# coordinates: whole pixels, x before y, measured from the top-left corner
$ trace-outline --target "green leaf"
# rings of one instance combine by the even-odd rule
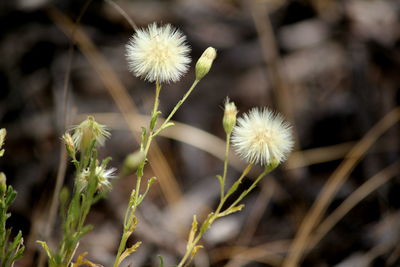
[[[175,125],[175,123],[171,122],[167,122],[169,123],[164,124],[160,127],[160,131],[164,130]]]
[[[7,189],[5,202],[7,207],[11,205],[14,200],[15,200],[17,193],[10,184]]]
[[[93,230],[94,226],[93,228],[93,225],[87,225],[85,226],[84,226],[79,234],[79,238],[92,230]]]
[[[127,247],[123,253],[122,253],[120,257],[119,262],[120,263],[127,257],[131,254],[135,252],[141,244],[143,242],[137,241],[139,242],[135,243],[132,247],[128,248]],[[119,266],[119,265],[120,264],[116,265]]]
[[[137,177],[143,177],[143,174],[145,162],[142,162],[139,166],[136,172]]]
[[[162,256],[161,255],[157,255],[158,259],[159,257],[160,263],[160,267],[164,267],[164,261]]]
[[[140,150],[144,150],[144,147],[143,147],[146,141],[147,131],[145,127],[141,127],[141,137]]]
[[[153,130],[157,121],[158,117],[161,113],[162,112],[158,111],[154,114],[153,113],[150,124],[150,129]]]
[[[223,177],[220,175],[216,175],[216,177],[218,180],[221,186],[222,186],[223,182]]]
[[[140,196],[138,200],[137,205],[138,205],[142,202],[144,198],[147,194],[151,187],[151,185],[158,179],[155,177],[153,177],[148,180],[147,185],[145,192],[141,195]]]
[[[193,217],[193,219],[192,224],[188,239],[187,246],[187,250],[189,250],[192,245],[194,239],[198,229],[198,224],[197,219],[195,214]]]
[[[210,220],[214,215],[214,213],[212,212],[209,214],[208,215],[206,219],[203,223],[200,229],[200,233],[201,235],[204,234],[209,227],[210,226],[209,222]]]
[[[226,199],[228,197],[235,192],[241,183],[241,180],[237,180],[231,187],[228,191],[226,195]]]
[[[36,243],[40,244],[47,254],[48,257],[50,261],[54,261],[54,259],[52,255],[52,253],[47,244],[45,241],[38,241],[40,240],[36,241]]]
[[[218,215],[218,217],[222,217],[236,212],[241,211],[244,207],[246,205],[242,204],[241,205],[234,207],[228,209]]]
[[[104,159],[101,164],[101,167],[106,168],[108,163],[113,159],[110,157],[108,157]]]

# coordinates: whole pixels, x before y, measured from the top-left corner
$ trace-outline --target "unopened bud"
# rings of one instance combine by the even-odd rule
[[[0,195],[3,195],[5,193],[6,189],[7,185],[6,187],[6,175],[2,172],[0,172]]]
[[[138,150],[130,154],[125,158],[123,170],[124,173],[128,173],[133,171],[137,169],[137,168],[145,159],[145,155],[143,151]]]
[[[199,59],[196,64],[195,73],[196,71],[196,80],[200,80],[208,73],[211,68],[213,62],[217,55],[216,51],[217,50],[212,47],[208,47],[203,53]]]
[[[226,134],[230,135],[232,133],[233,129],[236,124],[236,119],[238,111],[234,103],[235,102],[230,102],[229,98],[226,98],[225,102],[224,109],[223,126],[226,133]]]
[[[75,156],[76,151],[74,143],[72,138],[70,134],[68,133],[67,133],[63,135],[62,138],[65,144],[66,148],[67,151],[70,156],[74,158]]]
[[[4,144],[4,142],[6,134],[7,133],[5,128],[1,128],[3,129],[0,129],[0,156],[1,158],[4,154],[4,149],[1,149]]]

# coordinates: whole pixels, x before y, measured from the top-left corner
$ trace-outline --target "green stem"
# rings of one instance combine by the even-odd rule
[[[163,129],[163,128],[171,119],[180,107],[189,96],[200,80],[195,80],[190,88],[183,97],[177,104],[165,120],[162,124],[155,132],[153,135],[153,137],[158,135]]]
[[[225,184],[227,173],[228,164],[229,158],[230,140],[230,134],[226,134],[226,145],[225,150],[224,167],[223,174],[222,178],[220,194],[220,199],[222,199],[224,198],[225,190]]]
[[[129,206],[125,215],[124,226],[123,235],[122,233],[121,239],[115,261],[113,266],[118,267],[121,261],[121,255],[125,250],[127,241],[133,232],[131,228],[135,214],[139,197],[140,187],[141,185],[142,175],[138,175],[137,178],[133,203],[133,206]],[[155,99],[151,115],[150,125],[149,126],[149,132],[147,137],[145,140],[146,144],[144,146],[144,160],[138,167],[142,169],[138,172],[143,173],[143,171],[149,150],[153,139],[155,135],[153,135],[154,126],[156,123],[159,104],[159,97],[162,85],[157,81],[156,82]]]
[[[228,210],[234,207],[245,197],[252,191],[265,175],[266,175],[273,170],[276,166],[272,167],[266,167],[265,169],[256,179],[247,190],[245,190],[230,206],[225,210]]]
[[[185,264],[192,252],[192,251],[200,240],[206,231],[200,231],[195,238],[191,244],[189,244],[187,249],[184,255],[181,260],[177,266],[177,267],[181,267],[185,266]],[[208,225],[205,229],[209,228],[213,223],[216,219],[218,219],[221,213],[221,210],[225,202],[231,194],[227,194],[220,198],[220,202],[216,210],[211,217],[210,217],[205,221],[200,229],[202,229],[205,224],[209,224]],[[249,164],[242,173],[238,180],[239,184],[240,183],[253,167],[253,164]],[[234,186],[233,184],[231,188]]]
[[[234,185],[232,185],[230,189],[237,183],[239,183],[240,184],[248,173],[249,173],[253,166],[253,164],[249,164],[242,173],[238,180],[237,181]],[[229,193],[228,193],[221,199],[219,204],[217,208],[215,214],[220,213],[221,209],[222,209],[223,205],[225,202],[234,191],[233,191]],[[229,190],[227,191],[229,192]]]

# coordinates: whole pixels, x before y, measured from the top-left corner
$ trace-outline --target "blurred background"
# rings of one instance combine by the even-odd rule
[[[124,262],[125,266],[158,266],[158,255],[162,255],[167,267],[177,263],[185,248],[185,243],[193,214],[202,219],[218,202],[219,193],[216,175],[222,173],[224,148],[222,121],[224,97],[230,96],[241,113],[255,106],[267,106],[282,113],[292,123],[297,147],[287,162],[274,171],[245,201],[246,208],[217,222],[204,238],[204,247],[196,257],[195,266],[291,266],[361,266],[400,266],[400,178],[399,174],[400,130],[398,123],[400,116],[400,39],[399,22],[400,4],[398,0],[166,0],[115,0],[119,7],[141,28],[152,22],[171,23],[184,32],[192,49],[193,64],[208,45],[219,50],[213,67],[173,119],[181,123],[165,133],[151,153],[145,177],[156,175],[158,180],[139,210],[139,225],[134,239],[144,241],[139,250]],[[54,245],[59,238],[60,222],[58,217],[51,227],[49,209],[57,178],[71,188],[74,173],[63,152],[60,137],[67,127],[77,124],[89,114],[111,128],[112,137],[100,152],[102,157],[112,156],[111,166],[121,169],[124,158],[138,148],[137,137],[140,126],[147,124],[154,93],[153,86],[134,77],[127,69],[124,47],[133,32],[132,27],[113,3],[97,0],[16,0],[0,2],[0,128],[7,128],[6,152],[0,163],[0,168],[18,193],[9,222],[15,231],[22,229],[28,250],[16,266],[38,266],[39,247],[34,240],[47,240]],[[78,253],[88,251],[91,261],[111,267],[118,246],[124,212],[135,181],[132,175],[116,180],[109,196],[95,205],[87,221],[96,228],[82,239]],[[193,66],[180,82],[163,86],[160,108],[167,115],[193,82]],[[231,184],[239,174],[244,164],[233,155],[228,177]],[[248,186],[255,174],[251,174],[242,186]]]

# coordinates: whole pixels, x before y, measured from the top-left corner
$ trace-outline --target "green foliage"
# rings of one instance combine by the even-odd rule
[[[6,229],[6,220],[12,215],[7,211],[15,199],[17,192],[12,188],[11,184],[7,186],[4,182],[0,186],[0,267],[8,267],[13,265],[15,261],[21,257],[24,251],[23,238],[20,230],[11,242],[11,229]]]
[[[104,141],[104,139],[110,135],[105,126],[98,124],[93,117],[90,117],[73,130],[72,139],[68,132],[63,137],[68,153],[74,163],[76,174],[71,197],[68,188],[63,188],[60,193],[60,212],[62,220],[62,229],[63,233],[61,242],[56,252],[51,250],[44,241],[37,241],[46,252],[48,257],[48,265],[51,267],[67,267],[71,264],[80,240],[84,235],[91,231],[93,227],[85,224],[86,218],[93,204],[97,202],[100,198],[105,196],[104,188],[111,186],[108,180],[112,171],[107,171],[106,168],[111,158],[107,158],[99,162],[96,146]]]
[[[6,180],[6,175],[2,172],[0,172],[0,267],[9,267],[13,266],[15,261],[21,257],[23,253],[25,248],[23,244],[23,238],[20,230],[11,242],[11,237],[12,233],[11,229],[6,229],[6,224],[7,220],[11,215],[8,211],[11,205],[14,201],[16,197],[17,193],[10,184],[7,187]],[[5,150],[1,148],[3,147],[6,134],[6,131],[3,127],[0,131],[0,158],[4,155]]]

